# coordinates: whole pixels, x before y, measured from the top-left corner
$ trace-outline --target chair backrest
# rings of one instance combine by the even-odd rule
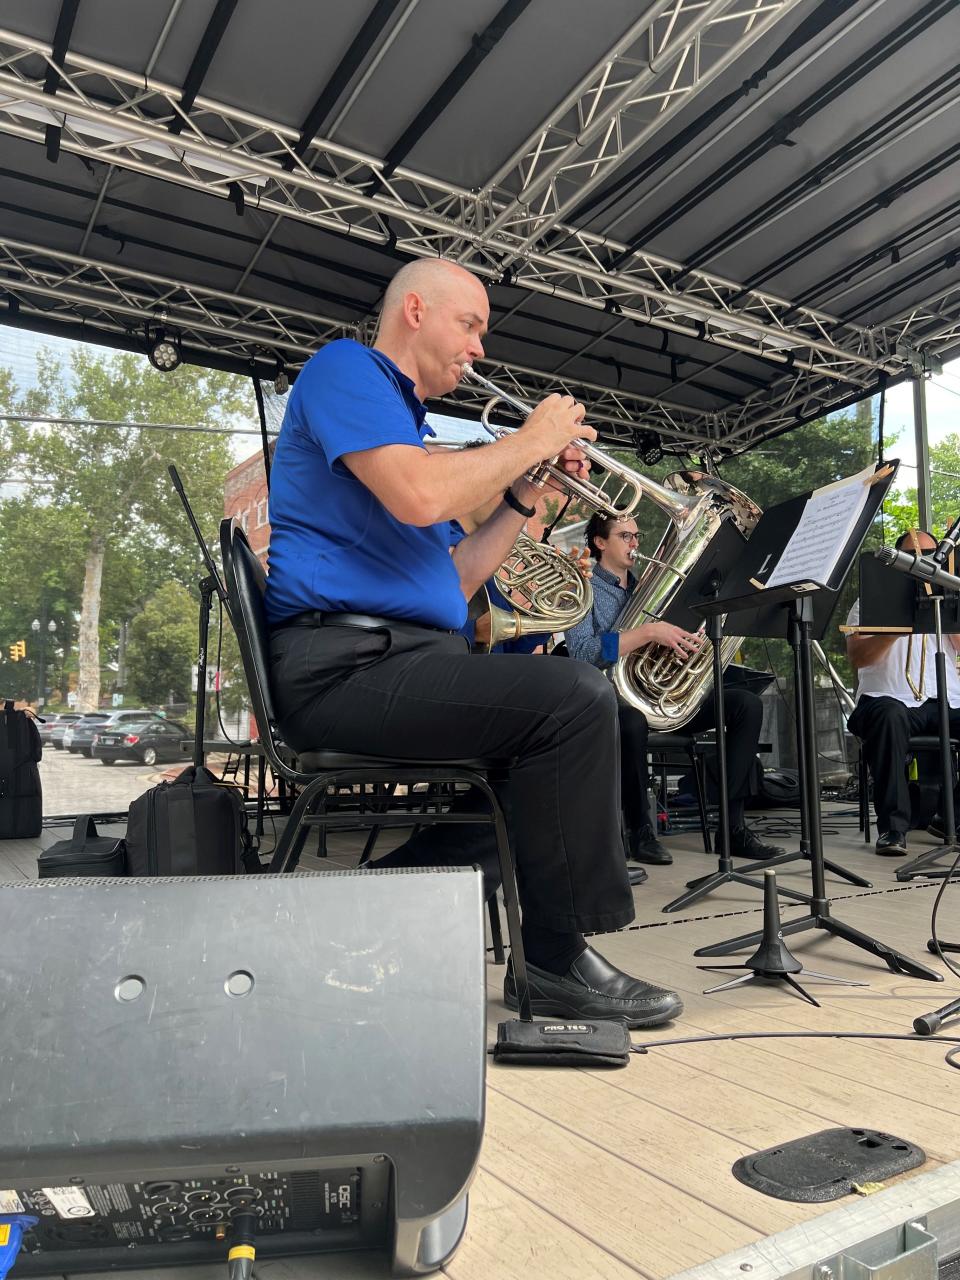
[[[220,525],[220,546],[231,620],[237,639],[255,718],[261,734],[261,742],[271,763],[285,773],[291,772],[278,756],[276,734],[276,720],[269,680],[269,636],[264,603],[266,575],[259,559],[251,549],[242,527],[233,518],[224,518]]]

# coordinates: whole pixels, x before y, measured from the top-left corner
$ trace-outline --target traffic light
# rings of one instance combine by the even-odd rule
[[[16,662],[25,658],[26,654],[25,641],[21,640],[8,645],[10,660]]]

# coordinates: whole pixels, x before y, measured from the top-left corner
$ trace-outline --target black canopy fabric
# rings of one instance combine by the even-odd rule
[[[492,317],[484,373],[531,400],[560,387],[584,397],[606,440],[636,446],[650,430],[681,448],[738,451],[960,353],[960,3],[956,0],[521,0],[269,0],[157,0],[6,0],[0,15],[0,316],[5,323],[141,350],[162,331],[180,342],[186,358],[264,377],[295,370],[322,343],[343,334],[369,338],[386,279],[411,256],[444,254],[473,268],[489,283]],[[453,412],[477,413],[482,399],[466,389],[450,399]]]

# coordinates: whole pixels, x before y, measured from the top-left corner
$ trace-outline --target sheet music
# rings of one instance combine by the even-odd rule
[[[858,474],[814,491],[806,503],[800,520],[785,548],[783,554],[763,586],[770,587],[806,580],[827,585],[841,554],[854,530],[869,497],[869,481],[876,471],[872,463]]]

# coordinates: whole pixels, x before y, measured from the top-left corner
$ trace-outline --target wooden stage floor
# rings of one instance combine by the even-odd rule
[[[824,1206],[795,1204],[766,1197],[741,1185],[731,1174],[732,1163],[745,1154],[833,1126],[872,1127],[906,1138],[927,1151],[926,1165],[896,1181],[920,1178],[960,1157],[960,1077],[944,1062],[945,1045],[914,1042],[798,1038],[726,1041],[653,1048],[620,1072],[489,1067],[486,1133],[464,1241],[446,1270],[452,1280],[621,1280],[672,1276],[828,1213],[856,1198]],[[810,968],[868,983],[864,988],[809,984],[823,1008],[812,1008],[784,987],[751,985],[705,997],[701,991],[716,978],[695,968],[694,948],[759,926],[759,894],[728,885],[677,917],[659,910],[690,878],[713,868],[693,833],[670,838],[674,866],[650,869],[649,882],[635,891],[639,918],[627,931],[593,940],[615,964],[681,991],[687,1010],[675,1025],[633,1036],[639,1045],[685,1036],[754,1032],[909,1032],[915,1015],[943,1004],[958,992],[958,982],[925,950],[937,881],[895,882],[896,860],[877,857],[857,831],[855,810],[827,805],[824,816],[826,855],[873,880],[872,889],[856,889],[829,876],[834,916],[947,973],[946,983],[903,979],[860,950],[818,934],[804,934],[791,945]],[[255,1274],[275,1280],[384,1276],[388,1268],[377,1258],[357,1255],[259,1263]],[[40,840],[0,843],[0,880],[34,876],[37,849],[68,833],[46,830]],[[960,885],[946,891],[938,927],[941,937],[960,939]],[[759,818],[759,830],[777,843],[795,847],[795,813]],[[502,1000],[503,969],[488,964],[490,1026],[507,1015]],[[349,866],[360,837],[348,834],[333,839],[329,868]],[[177,1268],[184,1280],[213,1280],[220,1267]],[[807,888],[802,863],[782,873],[781,883]],[[911,836],[911,856],[933,844],[929,836]],[[784,920],[803,909],[783,907]],[[302,869],[324,866],[310,857]]]

